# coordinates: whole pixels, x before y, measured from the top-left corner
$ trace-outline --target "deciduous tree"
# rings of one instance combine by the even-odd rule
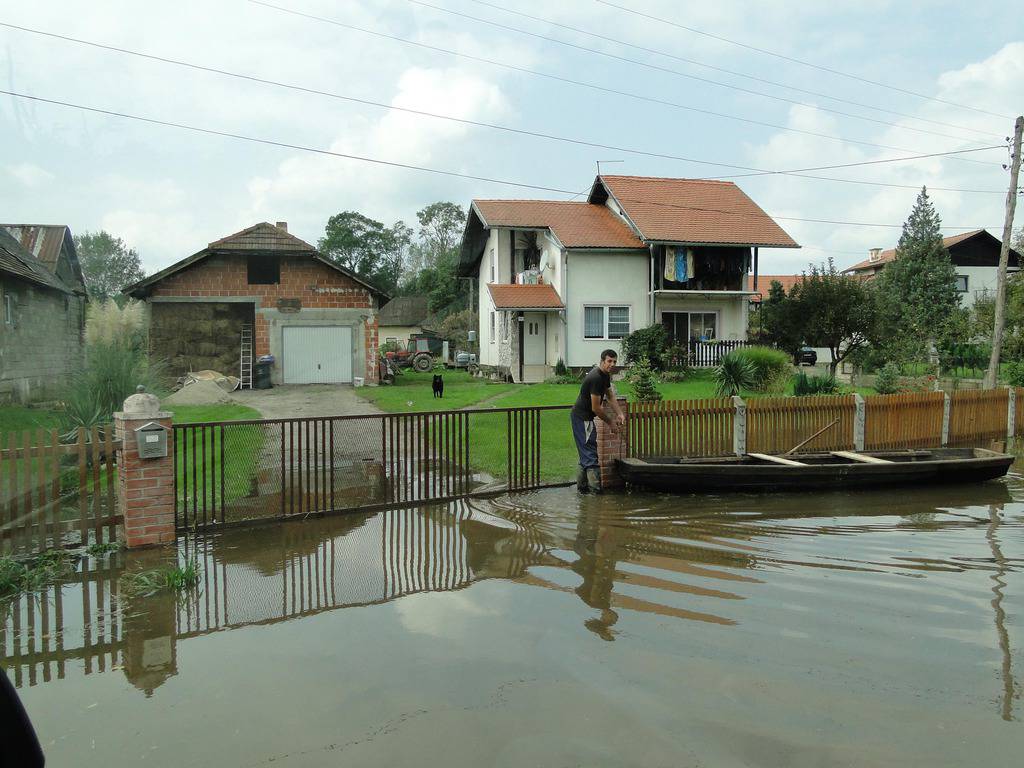
[[[121,289],[144,278],[145,274],[138,253],[126,245],[122,239],[102,230],[97,232],[85,232],[74,237],[75,248],[90,297],[99,303],[114,298],[120,305],[124,300],[120,293]]]

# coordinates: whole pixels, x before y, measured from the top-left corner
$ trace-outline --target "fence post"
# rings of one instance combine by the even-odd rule
[[[853,439],[855,451],[863,451],[865,447],[866,419],[866,405],[864,397],[858,393],[854,393],[855,409],[855,417],[853,427]]]
[[[124,401],[123,411],[114,414],[116,434],[121,444],[117,460],[118,482],[118,503],[123,519],[122,530],[126,547],[133,548],[175,542],[174,487],[172,413],[160,410],[159,400],[154,395],[142,393],[131,396]],[[167,454],[156,458],[140,458],[135,430],[150,422],[155,422],[166,428]]]
[[[941,445],[944,446],[948,445],[949,439],[950,424],[951,404],[951,398],[950,394],[944,392],[943,419],[942,426]]]
[[[747,452],[746,415],[747,411],[747,407],[744,401],[738,396],[733,396],[732,400],[735,408],[734,426],[733,433],[733,447],[734,453],[738,456],[744,456]]]
[[[628,403],[624,397],[618,397],[617,401],[626,418],[626,422],[617,432],[613,432],[611,428],[599,419],[595,419],[597,431],[597,449],[602,485],[604,490],[617,489],[624,487],[624,481],[617,468],[616,459],[629,457],[628,435],[630,414]]]
[[[1015,439],[1016,405],[1016,388],[1011,386],[1008,390],[1007,434],[1007,443]]]

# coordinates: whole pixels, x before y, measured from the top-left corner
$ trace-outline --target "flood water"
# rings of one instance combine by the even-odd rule
[[[118,594],[118,577],[176,556],[162,551],[90,559],[76,581],[37,599],[1,607],[3,666],[17,683],[52,766],[645,766],[845,766],[1018,764],[1024,747],[1024,652],[1024,482],[1017,476],[979,486],[853,494],[698,496],[627,495],[579,498],[572,489],[554,489],[512,497],[229,531],[181,546],[176,557],[197,556],[203,570],[201,593],[185,603],[165,594],[129,599]]]

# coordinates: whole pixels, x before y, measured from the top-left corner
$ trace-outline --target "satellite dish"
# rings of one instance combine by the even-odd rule
[[[548,265],[548,254],[546,250],[542,252],[539,264],[540,271],[544,271]]]

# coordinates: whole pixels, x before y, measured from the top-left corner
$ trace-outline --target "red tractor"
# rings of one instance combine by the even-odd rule
[[[382,368],[385,374],[385,378],[400,374],[401,369],[412,368],[419,372],[427,372],[433,369],[435,357],[440,358],[442,350],[443,339],[431,333],[421,332],[411,336],[407,345],[400,341],[390,340],[381,345]]]

